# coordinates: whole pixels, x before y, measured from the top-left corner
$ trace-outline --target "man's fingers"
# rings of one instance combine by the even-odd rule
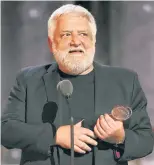
[[[104,130],[100,125],[99,119],[98,118],[96,125],[97,130],[101,136],[102,138],[106,138],[108,136],[106,132]]]
[[[99,132],[95,124],[94,131],[96,135],[99,139],[103,139],[101,134]]]
[[[108,124],[110,128],[115,128],[116,126],[116,124],[114,120],[113,121],[113,117],[112,119],[108,114],[104,114],[104,118]]]
[[[94,132],[89,129],[85,128],[82,128],[82,134],[84,134],[92,138],[96,139],[96,137],[94,133]]]
[[[85,143],[80,140],[78,140],[75,145],[77,146],[82,150],[87,151],[91,151],[91,148]]]
[[[84,142],[88,144],[92,144],[90,145],[96,146],[97,145],[97,141],[96,141],[88,136],[86,135],[82,135],[79,137],[79,141],[80,139],[83,143]]]
[[[87,152],[83,150],[76,145],[74,145],[74,151],[78,153],[85,154]]]
[[[102,115],[101,115],[98,120],[99,122],[100,127],[101,127],[106,134],[111,134],[109,133],[113,130],[112,129],[109,125],[105,119],[106,118]]]

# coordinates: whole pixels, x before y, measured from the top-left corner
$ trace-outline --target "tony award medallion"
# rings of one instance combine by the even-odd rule
[[[122,122],[130,118],[132,114],[132,109],[130,107],[118,105],[114,107],[111,112],[110,116],[114,119]],[[121,133],[117,131],[117,133],[115,137],[105,139],[104,141],[111,143],[115,144],[113,143],[119,144],[123,142],[123,138],[121,137]]]
[[[112,109],[111,114],[113,118],[120,121],[124,121],[131,117],[132,113],[132,109],[130,107],[124,106],[118,106],[120,105],[116,106]]]

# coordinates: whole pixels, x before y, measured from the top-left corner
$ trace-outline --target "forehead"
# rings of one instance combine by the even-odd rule
[[[90,27],[88,19],[86,18],[87,17],[77,13],[68,13],[66,14],[65,14],[59,17],[57,21],[57,27],[60,31],[63,30],[86,30],[86,31],[88,30],[89,32],[90,28]]]

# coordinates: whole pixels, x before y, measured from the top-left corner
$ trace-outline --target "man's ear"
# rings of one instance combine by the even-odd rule
[[[52,42],[50,38],[48,36],[48,44],[51,54],[52,52]]]

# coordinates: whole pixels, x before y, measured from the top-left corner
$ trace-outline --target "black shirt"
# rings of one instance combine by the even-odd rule
[[[72,115],[74,119],[74,123],[76,123],[82,120],[83,119],[91,119],[94,115],[94,70],[89,73],[85,75],[80,75],[76,76],[68,75],[59,70],[59,75],[60,73],[61,80],[67,79],[71,81],[73,86],[73,93],[69,101],[70,107],[71,107]],[[85,164],[86,165],[92,165],[92,151],[85,154],[83,154],[75,153],[74,164],[77,165]],[[64,165],[70,165],[70,150],[64,149],[63,148],[63,152],[64,154],[60,157],[62,163],[64,163]],[[70,120],[69,111],[66,105],[64,105],[63,119],[63,124],[69,124]]]

